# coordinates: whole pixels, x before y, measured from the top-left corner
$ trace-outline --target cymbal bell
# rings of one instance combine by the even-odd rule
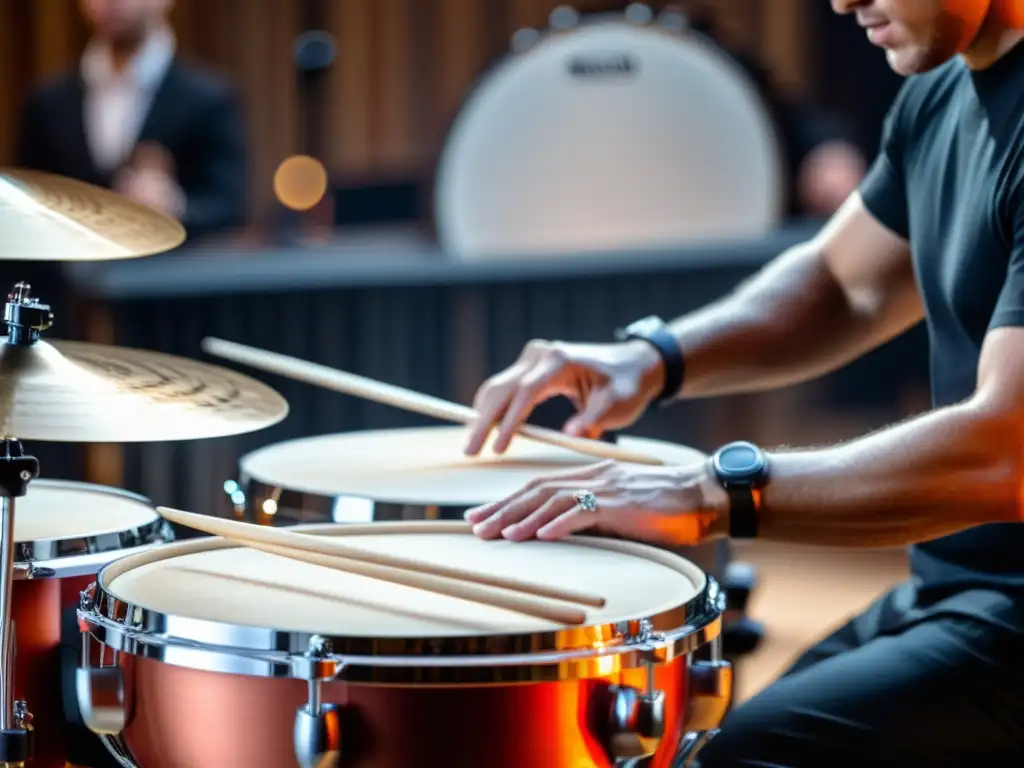
[[[59,442],[151,442],[208,438],[252,432],[280,422],[288,413],[288,404],[280,394],[260,382],[224,368],[163,353],[80,342],[38,340],[30,344],[12,344],[7,336],[0,338],[0,429],[3,435],[20,439]]]
[[[108,190],[75,180],[47,173],[18,169],[0,169],[0,260],[37,261],[96,261],[135,258],[171,250],[185,241],[186,233],[181,224],[156,211]]]

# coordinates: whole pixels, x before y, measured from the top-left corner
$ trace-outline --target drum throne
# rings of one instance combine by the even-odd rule
[[[552,13],[548,31],[521,30],[513,36],[511,53],[483,75],[452,122],[436,172],[435,223],[440,244],[452,258],[475,261],[543,258],[551,254],[577,254],[582,262],[592,252],[665,249],[681,271],[689,268],[679,251],[689,245],[766,236],[781,223],[785,187],[782,152],[772,121],[753,82],[715,43],[689,29],[682,14],[666,12],[656,18],[646,6],[633,5],[623,14],[580,15],[564,5]],[[731,560],[725,544],[712,552],[687,553],[724,583],[729,602],[724,643],[727,655],[752,652],[762,637],[762,628],[745,614],[757,578],[752,567]],[[569,414],[549,407],[536,421],[557,429]]]

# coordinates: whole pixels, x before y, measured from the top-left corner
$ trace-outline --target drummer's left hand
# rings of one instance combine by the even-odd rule
[[[464,515],[478,537],[489,539],[501,537],[515,541],[530,539],[558,539],[587,528],[627,538],[648,540],[664,544],[690,546],[723,534],[728,530],[729,496],[711,473],[707,461],[685,466],[654,466],[608,461],[577,470],[537,478],[515,493],[503,499],[468,510]],[[590,491],[596,496],[597,510],[592,512],[580,510],[573,495],[580,490]]]

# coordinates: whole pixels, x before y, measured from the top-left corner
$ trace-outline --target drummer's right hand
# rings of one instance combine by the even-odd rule
[[[606,431],[629,426],[639,418],[664,385],[664,365],[658,352],[645,341],[637,340],[612,344],[580,344],[534,340],[528,343],[516,363],[486,381],[477,392],[473,405],[480,416],[472,428],[465,450],[468,455],[478,455],[495,425],[499,428],[492,447],[496,453],[504,453],[516,431],[540,403],[560,395],[570,398],[578,412],[563,428],[571,436],[596,438]]]

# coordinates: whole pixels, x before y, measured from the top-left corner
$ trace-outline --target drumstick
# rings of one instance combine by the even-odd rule
[[[202,349],[209,354],[252,367],[328,389],[447,421],[466,424],[473,424],[479,415],[473,408],[351,373],[292,357],[208,336],[202,341]],[[648,454],[635,452],[603,441],[573,437],[557,431],[527,424],[519,426],[518,433],[531,439],[597,458],[652,465],[664,464],[663,460]]]
[[[158,511],[164,518],[188,527],[235,541],[252,542],[332,557],[341,557],[360,562],[425,574],[432,577],[442,577],[566,602],[604,608],[606,600],[601,596],[575,590],[557,588],[505,577],[365,550],[322,536],[315,536],[264,526],[227,520],[159,506]]]
[[[523,594],[506,593],[477,584],[461,582],[445,577],[362,561],[336,555],[328,555],[232,537],[223,537],[249,548],[290,559],[441,594],[568,625],[583,625],[586,621],[586,613],[581,609],[545,603]]]

